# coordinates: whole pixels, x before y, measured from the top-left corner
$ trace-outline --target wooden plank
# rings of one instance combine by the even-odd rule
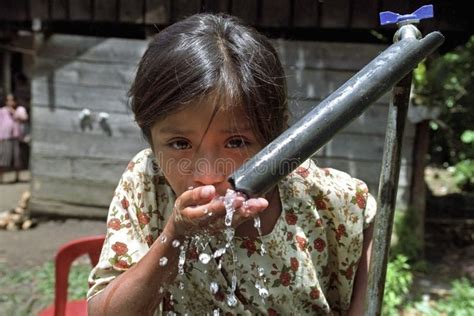
[[[379,15],[378,1],[368,0],[358,0],[356,1],[352,1],[351,22],[351,27],[354,28],[366,29],[377,28],[379,27]]]
[[[380,0],[379,3],[380,3],[379,10],[382,11],[390,11],[401,14],[408,14],[412,12],[410,9],[410,2],[412,1],[400,1],[384,0]]]
[[[343,129],[340,133],[353,133],[360,134],[381,135],[385,135],[387,122],[388,108],[388,104],[382,105],[372,105],[349,125]],[[314,101],[300,101],[290,100],[290,110],[292,118],[289,124],[292,124],[302,117],[308,112],[318,105],[318,103]],[[405,137],[413,138],[415,134],[415,126],[407,120],[405,127]]]
[[[290,69],[285,69],[289,96],[293,99],[300,100],[314,100],[316,101],[324,99],[337,89],[348,80],[355,75],[355,72],[324,70],[291,69]],[[379,103],[388,103],[390,99],[390,93],[387,93],[378,100]]]
[[[1,4],[0,15],[0,21],[25,21],[30,15],[26,12],[27,6],[26,0],[2,0]]]
[[[269,27],[275,27],[284,28],[289,26],[290,18],[291,18],[290,1],[288,0],[262,0],[262,14],[260,23],[260,26]]]
[[[324,28],[347,28],[349,23],[350,8],[347,0],[331,0],[329,1],[323,1],[320,7],[321,11],[320,16],[320,26]]]
[[[132,156],[128,160],[110,159],[95,159],[83,158],[79,159],[59,157],[42,156],[36,155],[34,161],[32,161],[32,171],[35,177],[48,177],[56,179],[73,179],[81,181],[89,181],[93,183],[109,184],[114,185],[118,182],[128,163]]]
[[[173,22],[181,20],[187,17],[200,12],[201,10],[201,0],[172,0],[171,3],[171,22]]]
[[[88,21],[92,20],[92,13],[93,7],[92,0],[83,0],[79,1],[69,1],[70,19],[70,20],[75,21],[73,20],[82,21]]]
[[[294,9],[293,26],[298,27],[317,27],[319,22],[318,19],[320,3],[319,1],[309,0],[298,0],[294,2]]]
[[[145,24],[166,24],[170,23],[170,0],[146,0]]]
[[[35,1],[30,1],[30,15],[31,19],[35,19],[36,18],[41,20],[45,20],[49,18],[49,15],[48,0],[33,0]]]
[[[36,195],[33,195],[30,200],[29,205],[29,209],[32,216],[38,216],[47,215],[58,216],[56,215],[71,217],[80,217],[95,218],[103,220],[107,219],[108,209],[108,205],[96,206],[91,206],[75,204],[64,202],[40,198],[36,198]]]
[[[99,21],[110,22],[117,21],[118,13],[117,0],[94,0],[94,19],[95,21]]]
[[[56,109],[53,111],[46,107],[42,107],[34,106],[34,111],[33,122],[35,126],[35,129],[54,130],[81,133],[85,135],[89,135],[92,140],[95,136],[106,135],[105,133],[99,125],[98,119],[99,111],[101,110],[92,111],[93,125],[93,129],[81,130],[80,121],[79,117],[80,109],[75,110],[63,109]],[[116,138],[119,137],[133,137],[140,138],[141,133],[139,128],[134,120],[133,116],[129,113],[124,114],[120,113],[109,113],[110,116],[108,120],[112,136]]]
[[[314,159],[318,166],[323,167],[331,167],[348,173],[354,177],[369,183],[378,183],[381,169],[381,161],[363,161],[355,159],[340,158],[322,157],[316,156]],[[409,186],[413,170],[411,165],[406,163],[401,164],[399,182],[399,186]]]
[[[252,25],[256,25],[258,22],[258,0],[232,0],[232,14],[238,17],[248,24]]]
[[[135,76],[136,65],[118,64],[109,65],[101,63],[65,60],[37,58],[36,80],[58,83],[56,82],[84,85],[82,86],[110,87],[119,88],[124,90],[128,89]]]
[[[388,47],[384,45],[353,43],[320,42],[300,41],[274,40],[272,43],[278,51],[281,60],[284,65],[290,67],[312,69],[325,69],[351,71],[358,71],[366,65]]]
[[[147,46],[147,41],[143,40],[93,37],[89,36],[67,35],[62,35],[56,34],[42,41],[41,46],[37,49],[38,57],[43,57],[51,59],[70,59],[86,61],[92,61],[113,64],[117,63],[132,64],[136,64],[143,54]]]
[[[144,0],[137,0],[133,1],[119,1],[119,21],[127,23],[144,23]]]
[[[339,133],[318,152],[318,156],[322,156],[363,160],[372,161],[381,161],[383,156],[384,136],[357,134],[351,134]],[[414,140],[411,138],[405,138],[402,147],[402,160],[409,164],[412,162],[412,157]]]
[[[120,159],[128,159],[143,149],[150,146],[142,138],[135,135],[128,137],[110,137],[106,135],[91,135],[86,132],[84,133],[70,132],[51,129],[36,129],[33,124],[34,145],[32,147],[32,160],[37,155],[45,156],[53,153],[58,156],[76,158],[103,158],[107,159],[113,157]]]
[[[45,107],[57,110],[61,108],[75,110],[80,110],[87,108],[93,111],[103,111],[111,113],[120,113],[131,114],[128,104],[129,100],[127,93],[128,89],[121,88],[90,86],[86,86],[56,82],[50,82],[44,79],[34,79],[31,86],[32,96],[32,103],[34,107]]]
[[[202,1],[203,5],[203,12],[221,13],[225,13],[230,14],[232,10],[232,0],[204,0]]]
[[[37,176],[33,174],[31,186],[33,196],[37,199],[49,200],[97,207],[107,207],[112,199],[114,191],[116,185],[109,183],[97,183],[89,181],[81,181],[74,179],[59,179],[47,177]]]
[[[54,20],[67,20],[69,17],[69,5],[68,0],[50,0],[51,14],[51,19]]]

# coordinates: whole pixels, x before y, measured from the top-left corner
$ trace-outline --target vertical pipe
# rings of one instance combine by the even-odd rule
[[[389,107],[388,119],[385,140],[377,203],[378,201],[378,206],[375,224],[371,262],[366,300],[366,316],[381,315],[389,251],[390,243],[392,232],[396,201],[399,176],[402,145],[404,130],[408,109],[410,96],[412,77],[412,72],[410,72],[399,82],[393,87],[391,101]],[[420,38],[421,34],[417,28],[409,22],[404,22],[407,24],[399,24],[399,28],[394,37],[395,42],[404,40]]]
[[[389,107],[388,120],[387,124],[382,166],[379,184],[378,199],[378,207],[375,224],[367,297],[367,304],[366,315],[381,315],[381,311],[383,299],[388,256],[394,216],[400,167],[400,161],[405,122],[407,114],[409,101],[412,77],[411,72],[396,84],[392,91],[392,98]]]

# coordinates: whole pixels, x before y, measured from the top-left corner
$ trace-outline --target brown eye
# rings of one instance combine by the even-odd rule
[[[245,147],[250,144],[249,143],[248,141],[241,137],[234,137],[236,138],[232,138],[227,142],[226,147],[227,148],[241,148]]]
[[[172,149],[179,150],[184,150],[189,149],[191,148],[191,144],[188,141],[184,140],[176,140],[169,143],[168,142],[168,146],[172,148]]]

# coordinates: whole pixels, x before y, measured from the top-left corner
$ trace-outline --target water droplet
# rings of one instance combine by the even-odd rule
[[[234,270],[232,277],[231,291],[234,292],[236,290],[237,282],[237,277],[235,273],[235,272]]]
[[[208,214],[209,217],[213,215],[212,211],[211,213],[210,211]]]
[[[164,292],[164,288],[160,286],[159,291],[160,294]]]
[[[204,264],[208,264],[211,258],[211,256],[205,253],[201,253],[199,256],[199,258],[200,262]]]
[[[186,253],[187,246],[187,242],[185,240],[185,245],[180,246],[180,252],[178,262],[178,273],[181,275],[185,274],[184,273],[184,268]]]
[[[160,257],[159,264],[161,266],[167,266],[165,265],[169,262],[168,261],[167,257],[162,257],[161,259]]]
[[[269,296],[269,293],[267,289],[263,287],[262,286],[259,290],[259,295],[263,298],[265,299],[266,298]]]
[[[204,214],[207,214],[209,212],[208,208],[206,208],[203,210]]]
[[[220,314],[220,310],[218,309],[214,309],[213,312],[213,316],[219,316]]]
[[[226,240],[228,243],[232,242],[233,239],[235,234],[235,230],[232,228],[226,228],[224,231],[224,232],[226,236]]]
[[[261,227],[261,223],[259,215],[258,217],[257,215],[254,219],[254,227],[258,229]]]
[[[218,292],[219,286],[216,282],[211,282],[210,285],[210,291],[212,294],[216,294]]]
[[[260,277],[264,275],[264,268],[262,267],[258,267],[258,273]]]
[[[180,246],[180,241],[178,240],[173,240],[172,243],[172,247],[176,248]]]
[[[263,255],[267,253],[266,248],[265,250],[264,244],[261,244],[260,250],[260,254]]]
[[[226,248],[222,248],[218,249],[214,252],[213,257],[216,258],[221,256],[226,252]]]
[[[180,282],[178,287],[179,287],[180,290],[183,290],[184,288],[185,287],[183,282]]]
[[[235,307],[237,304],[237,300],[234,294],[235,293],[231,293],[227,295],[227,305],[230,307]]]
[[[167,241],[167,237],[163,234],[162,234],[159,239],[161,243],[165,243]]]

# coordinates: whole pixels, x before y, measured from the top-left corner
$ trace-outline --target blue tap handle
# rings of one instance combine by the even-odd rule
[[[424,5],[412,13],[403,15],[389,11],[379,12],[380,20],[380,24],[383,25],[399,23],[405,21],[409,20],[413,23],[417,23],[423,19],[431,18],[434,16],[433,9],[433,5]]]

